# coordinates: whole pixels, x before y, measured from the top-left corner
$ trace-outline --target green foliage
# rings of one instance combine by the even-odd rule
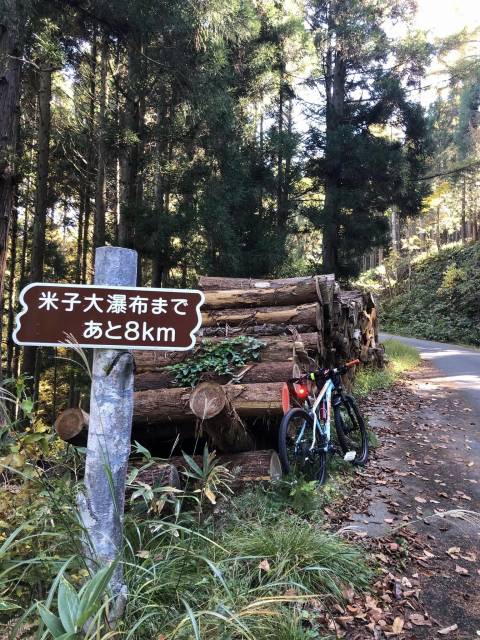
[[[132,640],[148,640],[161,632],[170,639],[187,640],[196,637],[223,640],[227,637],[249,640],[302,640],[323,638],[312,602],[324,602],[329,607],[342,600],[346,588],[364,589],[372,576],[359,549],[322,530],[320,509],[325,499],[324,491],[315,490],[314,483],[286,482],[267,488],[256,486],[231,499],[228,473],[205,447],[201,463],[185,454],[188,493],[178,493],[174,509],[163,512],[161,520],[154,512],[127,511],[125,526],[125,550],[124,567],[129,595],[126,612],[115,631]],[[1,621],[15,615],[17,604],[26,610],[16,624],[33,623],[41,635],[45,624],[49,637],[75,640],[80,637],[107,639],[110,633],[105,621],[109,600],[106,588],[113,566],[107,567],[91,578],[86,570],[79,542],[81,536],[75,504],[74,476],[52,469],[48,480],[40,476],[34,481],[24,477],[9,495],[10,487],[2,490],[2,517],[8,517],[10,523],[23,521],[0,546]],[[147,466],[152,460],[149,452],[137,444],[137,451],[145,456]],[[31,604],[32,593],[40,595],[38,604]],[[30,521],[24,517],[27,512],[34,516]],[[190,511],[193,498],[197,507]],[[87,621],[88,631],[81,630]]]
[[[388,241],[388,209],[394,205],[402,217],[418,215],[429,186],[417,179],[423,174],[428,156],[428,132],[422,107],[410,99],[408,86],[415,83],[428,62],[431,48],[424,38],[408,33],[403,41],[389,39],[384,25],[402,15],[407,27],[411,14],[406,4],[400,0],[379,3],[374,0],[351,1],[346,5],[311,0],[313,31],[318,40],[319,69],[334,65],[334,71],[323,75],[326,93],[333,96],[325,106],[311,107],[312,121],[309,138],[309,148],[312,152],[306,165],[307,173],[316,188],[324,190],[326,199],[305,207],[304,213],[316,228],[322,229],[324,251],[334,253],[325,268],[336,272],[337,277],[357,275],[359,268],[358,257],[372,248],[386,245]],[[331,73],[335,76],[341,88],[334,86]],[[400,132],[395,136],[391,134],[392,124]],[[387,60],[396,60],[402,63],[385,64]],[[362,92],[362,100],[355,99],[358,91]],[[365,81],[365,74],[371,75],[371,80]],[[343,53],[333,55],[338,49]]]
[[[114,572],[116,563],[111,563],[97,572],[77,591],[63,576],[58,583],[57,607],[58,615],[54,613],[42,603],[38,603],[39,613],[51,636],[56,640],[76,640],[80,637],[83,627],[87,625],[87,631],[81,637],[94,638],[102,628],[105,623],[103,619],[104,609],[103,597],[106,592],[108,583]]]
[[[480,298],[478,294],[480,279],[480,243],[468,246],[444,249],[437,254],[431,255],[413,264],[410,288],[389,300],[383,300],[381,307],[382,327],[388,331],[441,341],[476,345],[480,346]]]
[[[177,364],[168,367],[175,375],[175,382],[180,386],[195,386],[204,374],[209,372],[220,376],[224,375],[234,377],[237,370],[248,362],[259,360],[261,351],[265,344],[257,339],[249,336],[240,336],[218,342],[208,339],[203,340],[198,351],[191,357]]]
[[[205,496],[211,504],[216,504],[217,495],[222,496],[225,500],[227,494],[232,492],[230,488],[230,483],[233,477],[226,467],[222,466],[216,458],[216,452],[209,452],[207,443],[205,444],[201,466],[197,464],[193,458],[185,453],[182,454],[189,468],[183,473],[187,478],[192,479],[197,487],[196,492],[200,492],[201,497]]]
[[[368,367],[362,367],[357,374],[355,380],[354,391],[356,396],[360,397],[364,397],[374,390],[387,388],[393,384],[402,372],[415,368],[420,363],[420,357],[418,351],[414,348],[404,344],[397,340],[386,340],[384,344],[388,361],[385,368],[381,369]]]

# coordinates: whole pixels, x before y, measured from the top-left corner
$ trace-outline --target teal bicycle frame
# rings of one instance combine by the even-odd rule
[[[331,437],[331,414],[332,394],[335,386],[330,378],[325,383],[312,406],[310,406],[310,399],[308,398],[305,403],[307,405],[306,409],[313,419],[313,432],[312,443],[309,450],[315,450],[318,430],[319,435],[325,437],[325,445],[323,448],[327,453]],[[306,427],[305,422],[295,443],[295,450],[299,446],[304,434]],[[320,421],[318,415],[318,409],[321,404],[325,409],[325,421]]]

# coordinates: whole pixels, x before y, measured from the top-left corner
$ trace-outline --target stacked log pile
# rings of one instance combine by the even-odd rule
[[[342,291],[332,275],[268,280],[200,276],[199,285],[205,294],[205,303],[202,309],[202,324],[194,352],[163,352],[153,351],[135,352],[136,375],[135,380],[134,426],[137,440],[142,430],[157,434],[158,441],[172,442],[177,438],[191,438],[201,432],[219,453],[236,453],[258,448],[258,431],[268,422],[278,424],[282,411],[281,390],[286,379],[322,366],[331,366],[356,358],[364,362],[382,363],[383,350],[378,346],[378,326],[375,304],[371,295],[356,291]],[[205,371],[195,388],[178,386],[172,365],[190,361],[201,353],[206,341],[215,344],[238,336],[253,336],[262,342],[259,361],[245,362],[233,376],[218,375],[211,371]],[[85,432],[88,427],[88,416],[78,412],[59,422],[58,430],[70,435],[76,430]]]
[[[135,354],[136,368],[134,423],[138,425],[158,425],[159,432],[170,423],[181,425],[201,424],[203,432],[220,452],[244,451],[256,447],[255,431],[260,419],[273,418],[277,421],[282,413],[281,392],[284,383],[288,378],[321,366],[334,365],[358,357],[364,362],[381,361],[382,351],[378,346],[378,329],[375,305],[371,295],[353,291],[341,291],[333,275],[272,280],[224,278],[201,276],[198,284],[205,294],[205,303],[202,309],[202,325],[196,347],[197,353],[205,340],[217,342],[238,336],[254,336],[263,342],[259,361],[247,363],[232,380],[206,372],[205,378],[195,389],[175,386],[175,376],[168,366],[196,357],[194,353],[139,352]]]

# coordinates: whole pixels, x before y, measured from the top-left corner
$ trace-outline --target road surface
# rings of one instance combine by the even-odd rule
[[[464,396],[473,410],[475,417],[480,417],[480,350],[447,343],[443,343],[382,333],[380,335],[381,341],[392,338],[416,348],[424,360],[428,360],[438,369],[439,375],[434,377],[430,377],[428,381],[430,385],[459,390]]]

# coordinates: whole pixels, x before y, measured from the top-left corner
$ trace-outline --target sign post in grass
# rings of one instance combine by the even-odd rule
[[[131,429],[133,410],[133,357],[129,350],[95,349],[93,358],[88,439],[84,483],[86,492],[79,494],[78,501],[81,520],[84,530],[86,551],[91,553],[91,565],[98,568],[117,559],[121,553],[123,545],[123,524],[126,476],[131,443]],[[95,285],[135,287],[137,272],[137,253],[132,250],[115,247],[103,247],[96,250],[95,263]],[[114,600],[110,616],[112,623],[122,615],[126,603],[127,589],[124,583],[123,566],[119,561],[111,578],[110,586]]]
[[[204,300],[203,292],[193,290],[136,288],[137,252],[117,247],[103,247],[96,250],[94,285],[74,285],[54,283],[33,283],[24,288],[20,295],[22,310],[18,315],[13,340],[20,345],[53,346],[75,346],[79,348],[94,348],[84,489],[77,499],[84,532],[84,547],[89,566],[94,571],[120,558],[123,547],[123,526],[126,476],[130,451],[133,408],[133,360],[131,349],[181,351],[192,349],[195,344],[195,334],[201,323],[200,307]],[[122,563],[118,562],[110,582],[113,600],[109,618],[112,623],[122,615],[127,595]]]

